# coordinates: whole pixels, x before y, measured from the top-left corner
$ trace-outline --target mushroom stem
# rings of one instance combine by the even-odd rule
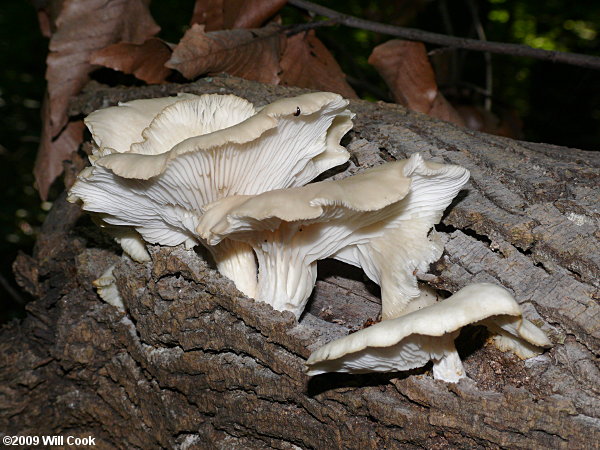
[[[458,335],[460,331],[436,338],[435,348],[431,350],[431,357],[433,364],[433,378],[441,380],[451,383],[458,383],[459,380],[466,377],[464,367],[454,344],[454,340]]]
[[[304,260],[305,256],[301,248],[292,245],[293,237],[299,226],[298,224],[283,224],[280,228],[271,233],[265,233],[263,241],[253,243],[257,257],[259,266],[257,299],[268,303],[275,309],[280,311],[289,310],[298,318],[299,318],[313,289],[317,274],[317,267],[315,262],[306,265]],[[289,245],[282,245],[282,241],[291,243]]]
[[[206,248],[210,250],[218,270],[220,273],[233,281],[237,289],[250,298],[257,298],[257,268],[255,256],[251,247],[247,244],[240,242],[225,239],[215,246],[206,245]]]

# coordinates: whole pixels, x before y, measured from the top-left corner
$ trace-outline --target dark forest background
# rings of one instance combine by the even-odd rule
[[[41,126],[40,109],[45,87],[44,77],[48,40],[40,34],[34,6],[28,2],[0,1],[0,51],[2,66],[0,73],[0,173],[3,196],[0,208],[0,323],[23,315],[27,296],[14,284],[11,266],[18,252],[31,253],[37,231],[62,188],[60,180],[52,187],[48,201],[41,201],[34,185],[32,170],[39,143]],[[491,108],[499,117],[509,117],[520,125],[522,139],[595,151],[600,150],[600,71],[516,57],[492,55],[489,63],[482,53],[457,50],[437,50],[432,46],[427,46],[435,68],[439,85],[445,96],[456,104],[483,106],[486,102],[486,71],[492,72]],[[477,38],[483,28],[487,40],[524,44],[534,47],[600,56],[600,3],[596,0],[567,1],[455,0],[402,0],[379,2],[330,0],[321,4],[341,12],[370,20],[446,34]],[[317,34],[337,59],[360,98],[371,100],[391,100],[388,88],[367,60],[373,48],[391,37],[366,31],[337,26],[317,30]],[[176,43],[187,29],[195,0],[154,0],[151,4],[152,15],[162,29],[158,37]],[[280,13],[283,24],[305,23],[306,13],[288,5]],[[108,83],[137,83],[132,77],[112,76],[105,71],[97,77]]]

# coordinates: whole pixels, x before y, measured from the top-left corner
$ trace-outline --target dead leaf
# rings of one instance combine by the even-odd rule
[[[49,27],[44,24],[45,32],[49,29],[52,33],[49,46],[50,52],[47,59],[47,69],[46,74],[49,103],[43,118],[45,137],[42,141],[34,170],[40,193],[44,198],[52,181],[61,173],[63,155],[61,151],[56,156],[45,152],[51,152],[60,147],[55,143],[70,141],[73,136],[61,137],[60,134],[67,123],[67,109],[70,98],[78,93],[88,80],[88,74],[94,67],[89,61],[90,53],[117,42],[124,41],[140,44],[160,30],[150,15],[148,8],[148,0],[88,0],[84,2],[76,0],[51,1],[47,9],[51,12],[45,15],[50,21]]]
[[[278,74],[280,70],[279,61],[285,38],[280,34],[278,25],[271,25],[266,27],[250,30],[232,30],[205,32],[204,25],[195,24],[186,33],[175,49],[169,61],[165,65],[182,73],[186,78],[191,79],[203,74],[212,74],[224,72],[235,76],[266,83],[277,84],[279,80]]]
[[[464,121],[438,90],[434,72],[427,56],[424,44],[417,42],[398,40],[391,40],[376,47],[370,55],[368,62],[373,65],[385,81],[391,91],[395,101],[412,110],[428,114],[434,117],[464,126]]]
[[[49,121],[44,121],[42,128],[40,146],[37,155],[34,168],[34,174],[38,190],[42,199],[47,199],[49,188],[57,177],[62,173],[63,167],[63,161],[69,159],[73,151],[76,151],[83,138],[84,125],[82,120],[74,122],[68,122],[62,132],[53,140]],[[42,107],[42,114],[45,118],[49,104],[46,98]]]
[[[522,123],[514,111],[500,109],[500,117],[492,112],[485,110],[483,107],[474,105],[455,105],[455,108],[464,120],[467,127],[471,129],[501,136],[509,137],[515,139],[522,139]]]
[[[54,137],[67,121],[65,113],[69,98],[79,92],[88,79],[88,74],[93,67],[89,62],[90,54],[111,44],[122,41],[141,43],[161,30],[150,15],[146,0],[90,0],[83,2],[76,0],[65,0],[61,11],[56,21],[56,30],[50,41],[50,53],[47,60],[48,67],[46,75],[50,100],[50,116],[52,133]]]
[[[169,44],[157,38],[150,38],[142,44],[135,44],[123,42],[111,45],[95,52],[91,56],[90,63],[99,65],[123,72],[128,74],[132,74],[137,78],[149,84],[157,84],[165,82],[166,78],[172,73],[172,70],[164,67],[164,63],[171,57],[172,50]]]
[[[39,9],[37,12],[38,21],[41,33],[45,38],[50,38],[52,33],[51,28],[51,21],[49,15],[47,11],[43,9]]]
[[[347,98],[358,98],[352,87],[347,82],[344,74],[334,57],[320,40],[315,35],[315,31],[311,31],[297,34],[292,36],[287,39],[286,47],[280,62],[282,71],[280,75],[281,84],[302,87],[317,90],[336,92]]]
[[[195,4],[191,24],[201,24],[205,25],[205,31],[211,31],[240,28],[258,28],[277,13],[287,2],[286,0],[197,0]]]

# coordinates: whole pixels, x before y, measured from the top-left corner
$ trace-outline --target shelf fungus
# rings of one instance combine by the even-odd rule
[[[198,233],[212,245],[216,245],[226,238],[247,243],[255,250],[259,264],[258,288],[256,299],[271,304],[276,310],[290,310],[299,318],[314,287],[318,260],[347,253],[345,249],[357,248],[369,257],[369,275],[383,282],[390,289],[399,289],[414,282],[417,296],[416,280],[413,271],[429,264],[441,255],[441,246],[428,238],[428,232],[468,178],[468,171],[457,166],[446,166],[424,162],[420,155],[416,154],[407,160],[388,163],[338,181],[325,181],[301,187],[271,191],[255,196],[230,196],[208,205],[198,227]],[[396,263],[399,274],[372,276],[384,272],[383,266],[391,262]]]
[[[117,235],[125,252],[139,261],[148,259],[143,242],[172,246],[184,243],[188,248],[203,242],[195,231],[206,204],[228,196],[241,194],[254,195],[270,190],[304,185],[328,169],[347,161],[349,154],[338,142],[352,126],[352,113],[346,108],[348,101],[333,93],[314,93],[280,100],[258,109],[237,96],[210,94],[198,96],[189,94],[159,99],[137,100],[91,113],[85,121],[92,134],[95,145],[90,160],[92,165],[81,172],[69,195],[70,202],[81,202],[83,209],[92,213],[109,229],[119,228]],[[221,273],[233,280],[240,290],[252,298],[256,295],[257,272],[254,254],[248,245],[224,239],[218,246],[208,246]]]
[[[534,356],[551,345],[544,332],[522,317],[521,309],[509,292],[498,286],[486,283],[468,285],[446,299],[394,319],[384,320],[377,324],[329,343],[315,351],[307,361],[307,374],[312,376],[328,372],[348,372],[355,373],[404,371],[420,367],[432,360],[434,378],[455,383],[466,376],[462,363],[453,342],[463,326],[477,324],[486,326],[491,332],[502,332],[501,349],[512,350],[521,358]]]

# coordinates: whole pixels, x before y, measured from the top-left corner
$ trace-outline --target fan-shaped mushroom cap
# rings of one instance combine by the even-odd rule
[[[88,121],[97,142],[102,148],[92,160],[93,167],[83,170],[70,192],[69,201],[82,201],[84,210],[100,214],[103,221],[111,225],[134,228],[147,242],[165,245],[196,245],[199,241],[195,229],[205,204],[228,195],[258,193],[273,189],[303,185],[332,166],[345,162],[349,156],[338,140],[352,127],[351,112],[346,109],[348,102],[335,93],[315,93],[278,101],[255,112],[253,106],[245,100],[229,95],[207,95],[131,102],[113,109],[118,134],[129,147],[117,144],[108,133],[111,114],[98,113]],[[252,250],[244,244],[225,244],[209,248],[221,272],[232,279],[246,295],[253,296],[256,283],[256,266]],[[127,134],[124,124],[132,116],[132,131]],[[156,115],[151,119],[143,113],[144,107]]]
[[[119,105],[98,110],[91,113],[83,120],[91,133],[93,140],[101,154],[107,154],[115,152],[121,153],[129,151],[132,144],[144,141],[143,133],[156,116],[168,106],[183,100],[196,99],[197,95],[189,94],[179,94],[178,96],[152,99],[141,99],[123,103],[119,103]]]
[[[123,312],[125,309],[124,304],[119,292],[113,272],[115,265],[112,265],[97,279],[92,282],[93,286],[95,287],[100,298]]]
[[[441,245],[428,238],[428,232],[468,177],[468,171],[462,167],[425,163],[419,154],[415,154],[410,159],[386,164],[367,170],[360,174],[337,181],[317,183],[300,188],[267,192],[256,197],[244,196],[228,197],[206,206],[207,212],[199,224],[198,232],[213,245],[225,237],[249,243],[254,249],[259,260],[259,285],[257,298],[270,304],[276,309],[293,311],[298,317],[314,285],[316,273],[314,265],[317,260],[333,256],[344,261],[363,266],[367,274],[381,284],[384,289],[384,312],[395,311],[389,298],[403,300],[398,309],[403,309],[410,298],[406,291],[413,297],[419,294],[414,273],[414,269],[423,269],[441,255]],[[400,294],[390,294],[395,290],[401,290]]]
[[[226,106],[208,100],[219,96],[205,95],[194,101],[183,101],[167,107],[145,132],[149,139],[143,145],[133,146],[127,154],[113,154],[99,160],[97,164],[111,170],[114,174],[131,179],[149,179],[167,171],[167,166],[179,164],[205,169],[212,168],[214,163],[221,164],[221,177],[217,180],[227,192],[224,196],[239,193],[229,187],[238,184],[250,185],[257,184],[256,189],[245,189],[246,193],[257,193],[269,190],[258,186],[272,184],[253,170],[250,174],[242,170],[256,165],[264,170],[263,175],[282,181],[274,185],[281,187],[303,185],[325,170],[345,162],[349,156],[346,150],[339,145],[339,140],[351,127],[351,113],[344,109],[349,103],[336,94],[321,92],[279,100],[264,107],[257,113],[236,124],[204,134],[194,135],[190,133],[190,127],[179,127],[170,131],[167,142],[171,143],[177,140],[175,133],[183,137],[177,144],[163,151],[155,140],[162,136],[159,130],[168,131],[174,120],[171,116],[184,116],[190,119],[203,113],[198,105],[201,101],[209,103],[213,117]],[[226,107],[239,110],[239,98],[225,95],[229,102],[236,102]],[[223,164],[224,159],[235,163],[227,165]]]
[[[403,175],[411,179],[410,193],[396,205],[396,213],[393,219],[386,224],[384,232],[365,242],[360,242],[341,249],[333,257],[344,262],[361,267],[368,277],[380,285],[382,290],[382,315],[384,319],[397,317],[403,313],[409,301],[419,295],[415,271],[426,272],[430,264],[441,257],[443,248],[432,227],[439,222],[445,210],[468,180],[470,171],[460,166],[441,164],[425,160],[418,154],[413,154],[405,163]]]
[[[495,334],[494,339],[494,344],[502,351],[510,351],[514,353],[521,359],[527,359],[535,356],[539,354],[539,347],[546,348],[551,346],[551,342],[542,330],[531,322],[524,318],[520,321],[511,320],[511,317],[492,317],[482,323]]]
[[[206,206],[206,212],[199,222],[198,233],[212,245],[218,244],[224,238],[243,241],[251,245],[259,260],[259,277],[257,299],[271,304],[275,309],[292,311],[296,316],[300,315],[313,288],[316,275],[316,261],[330,256],[343,247],[358,242],[366,242],[374,233],[378,233],[393,213],[393,206],[409,192],[411,180],[403,176],[404,162],[394,162],[370,169],[360,174],[340,180],[319,182],[302,187],[270,191],[256,196],[237,196],[227,197]]]
[[[465,325],[481,323],[487,325],[490,320],[511,323],[515,330],[522,330],[524,321],[519,306],[510,293],[501,287],[486,283],[480,283],[467,286],[445,300],[395,319],[385,320],[377,324],[329,343],[315,351],[307,361],[308,375],[315,375],[327,372],[345,372],[360,373],[376,371],[403,371],[423,366],[430,360],[434,360],[434,377],[454,383],[465,374],[453,344],[454,338]],[[533,334],[539,337],[543,332],[538,329],[534,332],[529,328],[534,325],[528,322],[525,327],[528,331],[523,333],[517,332],[520,339],[527,340]],[[549,346],[549,341],[536,338],[534,345]]]

